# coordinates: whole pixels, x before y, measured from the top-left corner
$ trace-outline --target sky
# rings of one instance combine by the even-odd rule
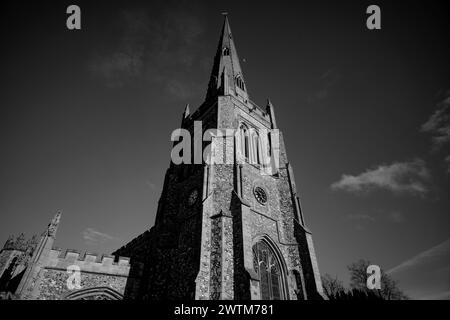
[[[1,45],[0,146],[0,243],[10,235],[25,232],[27,236],[41,233],[58,209],[63,211],[56,246],[108,254],[152,226],[166,170],[170,166],[171,132],[179,127],[183,110],[188,102],[193,110],[203,102],[223,19],[221,12],[227,12],[251,99],[262,106],[269,96],[275,108],[278,126],[284,135],[289,160],[294,169],[306,222],[312,232],[320,270],[348,282],[347,264],[366,258],[387,271],[413,299],[450,299],[450,101],[449,22],[443,2],[377,1],[381,9],[381,30],[368,30],[366,9],[372,2],[360,1],[225,1],[12,1],[2,5],[0,25]],[[66,8],[73,3],[81,7],[81,30],[68,30]]]

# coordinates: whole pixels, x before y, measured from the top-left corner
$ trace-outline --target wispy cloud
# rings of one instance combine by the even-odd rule
[[[186,82],[179,81],[175,79],[167,79],[166,83],[165,84],[165,89],[167,93],[171,96],[176,97],[181,100],[184,100],[188,98],[192,95],[192,90],[191,86],[186,84]]]
[[[405,218],[403,213],[399,211],[393,211],[388,215],[388,219],[393,222],[396,223],[401,223],[405,222],[406,218]]]
[[[413,268],[421,266],[428,264],[437,260],[441,260],[442,258],[446,258],[450,266],[450,239],[449,239],[431,248],[424,251],[410,259],[403,262],[397,266],[387,271],[387,273],[392,274],[401,272],[407,270],[405,269]],[[443,268],[440,265],[439,268]]]
[[[431,178],[429,171],[426,166],[425,162],[421,159],[416,159],[409,162],[396,162],[389,165],[384,164],[372,169],[369,169],[358,175],[352,175],[346,174],[342,175],[341,179],[330,186],[334,190],[341,190],[354,193],[368,192],[377,189],[382,189],[390,191],[396,194],[400,194],[425,195],[428,191],[428,184]]]
[[[350,220],[363,221],[374,222],[375,220],[375,218],[367,214],[349,214],[345,217]]]
[[[186,99],[200,90],[201,86],[192,80],[192,69],[203,52],[203,45],[199,38],[204,33],[204,28],[197,17],[186,10],[179,10],[173,9],[154,17],[144,10],[129,10],[121,12],[118,20],[120,32],[117,36],[118,42],[111,52],[97,53],[89,63],[92,74],[110,87],[120,87],[130,83],[134,80],[147,81],[152,85],[158,86],[166,94],[177,99]]]
[[[199,65],[203,66],[203,60],[204,46],[200,40],[205,28],[198,18],[193,14],[191,14],[186,11],[169,10],[166,14],[162,16],[152,23],[150,28],[151,36],[151,40],[148,45],[148,54],[146,57],[146,76],[149,81],[161,86],[165,93],[176,99],[183,100],[204,89],[199,84],[193,81],[192,73],[200,71],[192,69]]]
[[[426,132],[432,134],[433,150],[437,150],[443,146],[446,143],[450,142],[450,90],[445,93],[445,98],[441,102],[437,104],[437,108],[433,114],[430,117],[426,123],[421,126],[421,131]]]
[[[103,244],[107,242],[111,241],[115,239],[114,237],[96,230],[92,228],[88,228],[83,231],[83,238],[87,244],[95,244],[93,245]]]
[[[431,248],[426,250],[411,258],[401,263],[397,266],[387,271],[393,278],[399,281],[400,287],[406,291],[411,297],[418,299],[449,299],[450,284],[449,280],[450,262],[450,239],[449,239]]]
[[[330,68],[319,77],[315,86],[314,90],[307,98],[308,103],[314,103],[325,99],[329,97],[331,90],[338,82],[342,77],[340,72],[335,68]]]
[[[142,75],[144,64],[146,42],[150,32],[149,26],[150,20],[147,14],[141,11],[122,11],[118,19],[119,28],[121,32],[117,37],[119,40],[112,52],[104,53],[96,53],[89,63],[89,69],[93,75],[103,81],[106,86],[111,87],[121,87]]]
[[[143,64],[142,59],[142,53],[137,51],[130,50],[129,52],[116,52],[106,57],[97,57],[90,67],[91,71],[97,76],[101,78],[105,81],[105,85],[109,87],[120,87],[124,85],[132,79],[138,77],[141,73]]]
[[[350,220],[354,222],[355,222],[355,229],[360,231],[365,230],[366,225],[368,224],[376,221],[376,219],[372,216],[368,214],[364,214],[358,213],[360,214],[348,214],[346,217],[346,219]]]

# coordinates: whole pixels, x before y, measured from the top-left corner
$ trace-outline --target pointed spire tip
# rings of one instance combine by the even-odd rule
[[[206,96],[206,101],[218,95],[228,95],[230,92],[238,96],[244,101],[248,101],[248,95],[244,78],[236,48],[228,19],[228,12],[223,12],[224,17],[223,24],[216,53],[214,60]]]
[[[187,103],[183,114],[185,119],[187,117],[190,115],[190,105],[188,104]]]

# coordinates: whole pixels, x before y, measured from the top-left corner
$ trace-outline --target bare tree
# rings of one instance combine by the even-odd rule
[[[322,276],[322,285],[325,292],[325,293],[330,300],[333,300],[337,298],[340,293],[345,292],[345,290],[342,281],[337,278],[337,276],[333,278],[330,274],[326,274]]]
[[[382,299],[387,300],[405,300],[409,298],[404,293],[398,286],[398,283],[394,280],[387,274],[381,269],[381,290],[375,290],[369,290],[367,287],[367,267],[371,265],[370,261],[364,260],[362,259],[358,261],[349,265],[348,269],[350,273],[350,284],[351,288],[367,293],[377,291],[377,293]]]

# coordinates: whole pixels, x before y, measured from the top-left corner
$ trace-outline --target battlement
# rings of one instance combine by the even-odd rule
[[[130,259],[127,257],[116,257],[112,255],[101,254],[86,252],[81,253],[80,251],[72,249],[62,249],[54,247],[50,252],[47,268],[52,269],[60,269],[67,270],[67,267],[73,265],[80,267],[81,272],[96,273],[124,276],[128,276],[130,268]]]

